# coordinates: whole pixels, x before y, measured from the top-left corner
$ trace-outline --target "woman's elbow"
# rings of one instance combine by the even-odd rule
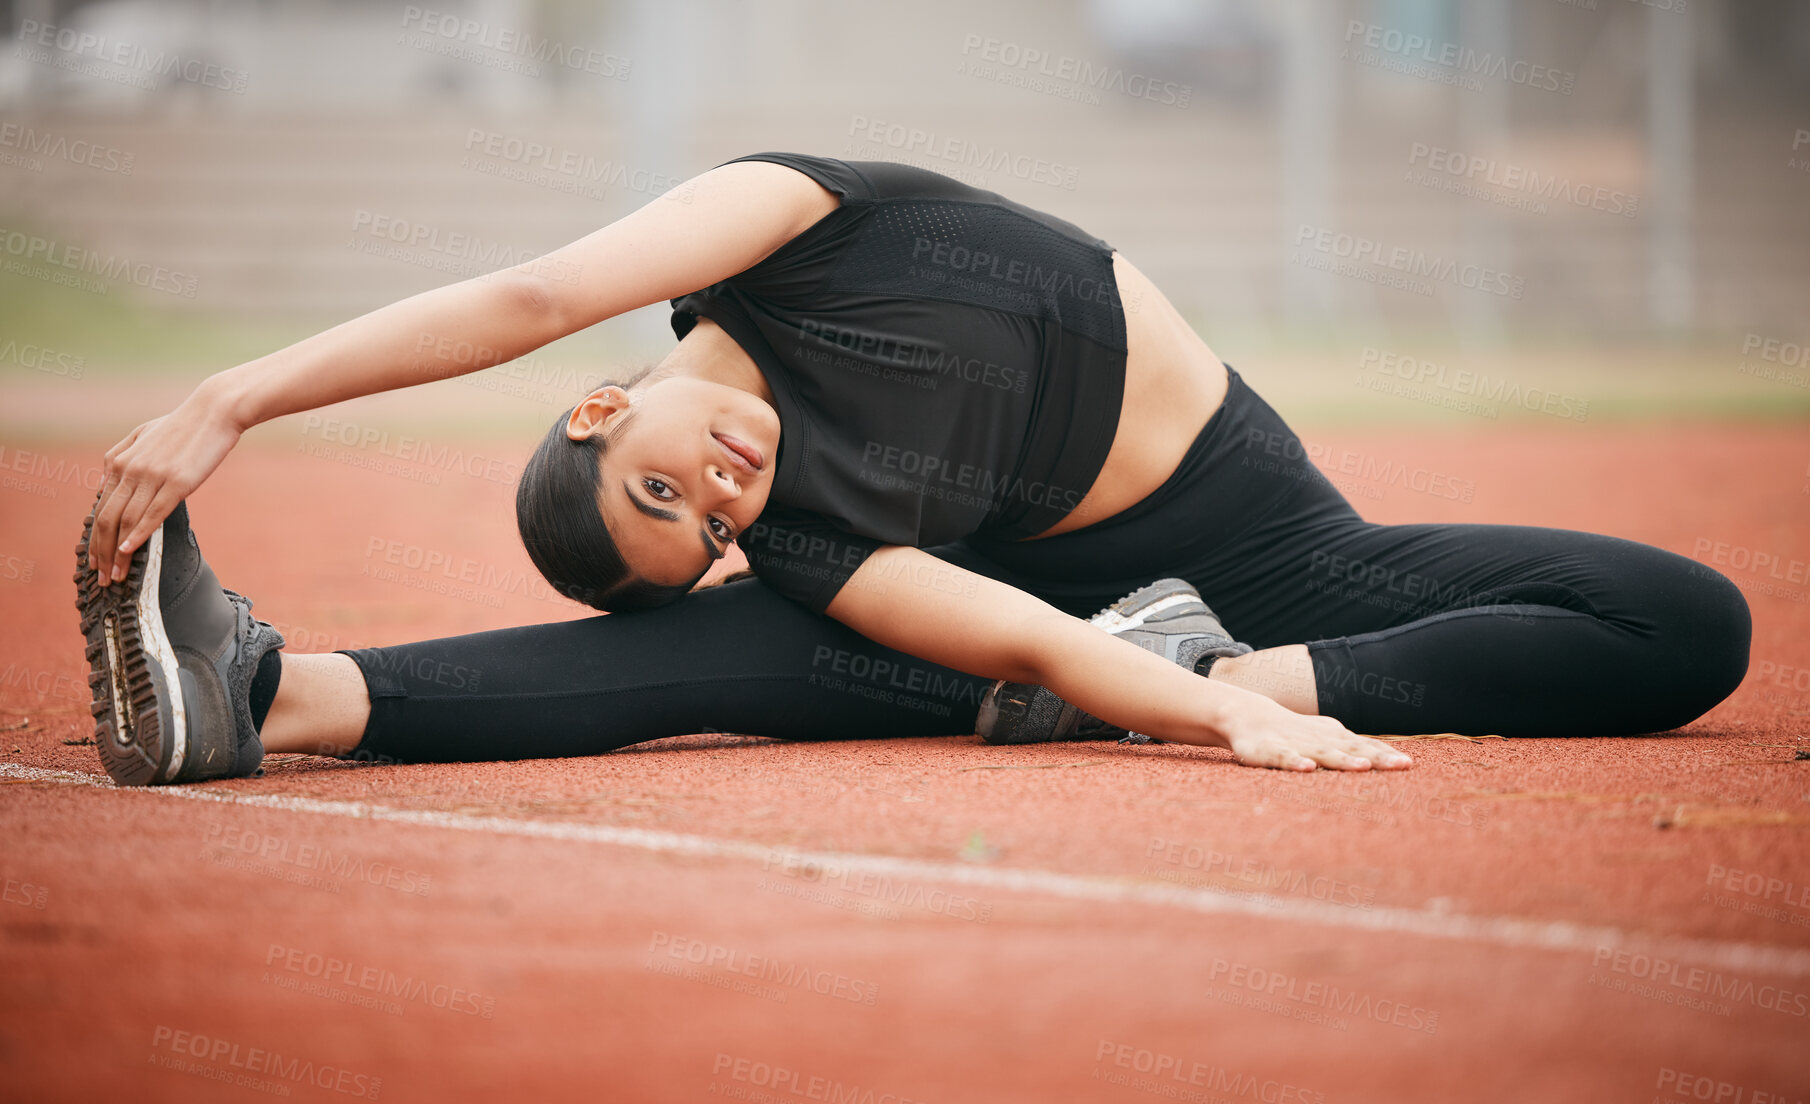
[[[1031,622],[997,648],[998,667],[1007,673],[996,676],[1010,682],[1049,686],[1061,679],[1063,664],[1062,630],[1073,628],[1067,624],[1054,625]],[[1074,620],[1058,613],[1063,622]]]
[[[480,278],[496,281],[496,293],[501,301],[499,305],[523,332],[529,332],[548,340],[574,332],[586,324],[577,319],[573,298],[574,278],[569,275],[562,278],[561,272],[570,266],[548,258],[542,258]]]

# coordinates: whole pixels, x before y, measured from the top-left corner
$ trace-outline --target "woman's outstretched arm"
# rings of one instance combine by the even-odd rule
[[[827,613],[872,640],[917,657],[981,677],[1043,685],[1067,701],[1114,725],[1170,741],[1228,748],[1245,764],[1298,770],[1391,768],[1409,765],[1410,759],[1382,741],[1354,734],[1334,718],[1300,715],[1257,693],[1197,675],[1006,584],[962,569],[915,548],[885,547],[868,558],[830,604]]]
[[[174,412],[140,425],[108,452],[91,547],[100,579],[122,578],[131,553],[154,533],[166,516],[213,472],[247,428],[273,418],[363,396],[469,373],[505,362],[595,323],[714,284],[756,264],[838,205],[835,197],[798,171],[763,161],[720,166],[687,182],[612,224],[536,260],[410,297],[208,378]]]

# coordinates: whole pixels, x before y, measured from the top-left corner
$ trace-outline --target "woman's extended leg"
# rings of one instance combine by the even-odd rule
[[[470,761],[590,755],[665,736],[722,730],[791,739],[918,736],[971,733],[978,704],[988,682],[877,646],[826,616],[816,615],[751,579],[710,588],[668,607],[311,657],[289,657],[264,729],[267,749],[405,762]]]
[[[282,654],[280,682],[258,735],[266,753],[301,753],[332,756],[348,755],[360,743],[370,714],[370,697],[356,662],[342,653],[286,653]]]

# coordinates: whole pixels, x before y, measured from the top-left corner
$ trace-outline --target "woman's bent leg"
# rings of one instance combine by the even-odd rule
[[[1368,733],[1452,732],[1514,736],[1602,736],[1664,731],[1693,721],[1732,693],[1746,673],[1751,632],[1750,610],[1738,589],[1720,573],[1672,552],[1609,536],[1545,528],[1485,525],[1357,525],[1335,540],[1320,539],[1295,548],[1261,588],[1221,590],[1226,624],[1257,626],[1264,637],[1308,641],[1320,712]]]
[[[477,761],[591,755],[656,738],[702,732],[731,732],[790,739],[923,736],[970,733],[987,682],[886,649],[749,579],[707,589],[661,609],[485,632],[389,647],[346,651],[363,674],[370,698],[370,717],[352,757],[409,762]]]
[[[1488,525],[1373,525],[1361,519],[1283,419],[1232,371],[1227,397],[1167,484],[1117,518],[1066,534],[1025,542],[970,541],[973,550],[1030,581],[1018,583],[1071,612],[1085,615],[1117,594],[1167,574],[1194,584],[1235,637],[1263,651],[1210,674],[1300,708],[1309,692],[1319,711],[1365,734],[1460,733],[1538,736],[1631,734],[1669,729],[1692,721],[1731,693],[1744,675],[1752,628],[1741,592],[1722,575],[1685,557],[1627,540],[1567,530]],[[1331,451],[1317,458],[1341,471],[1369,458]]]

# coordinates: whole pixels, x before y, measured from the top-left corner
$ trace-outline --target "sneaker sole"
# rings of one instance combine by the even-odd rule
[[[1138,589],[1090,618],[1091,623],[1115,635],[1122,632],[1140,627],[1159,614],[1185,604],[1198,603],[1202,600],[1189,584],[1179,579],[1164,579]]]
[[[1041,688],[1020,684],[994,683],[982,697],[974,729],[988,744],[1002,745],[1065,741],[1072,738],[1079,715],[1064,703],[1051,706],[1048,702],[1060,702],[1050,694],[1047,701],[1039,701],[1037,691]]]
[[[124,580],[104,589],[87,561],[94,517],[90,513],[77,549],[76,603],[86,644],[96,743],[106,770],[118,785],[149,785],[176,777],[184,762],[186,750],[186,711],[181,688],[180,669],[162,620],[159,599],[163,538],[161,527],[132,559]]]

